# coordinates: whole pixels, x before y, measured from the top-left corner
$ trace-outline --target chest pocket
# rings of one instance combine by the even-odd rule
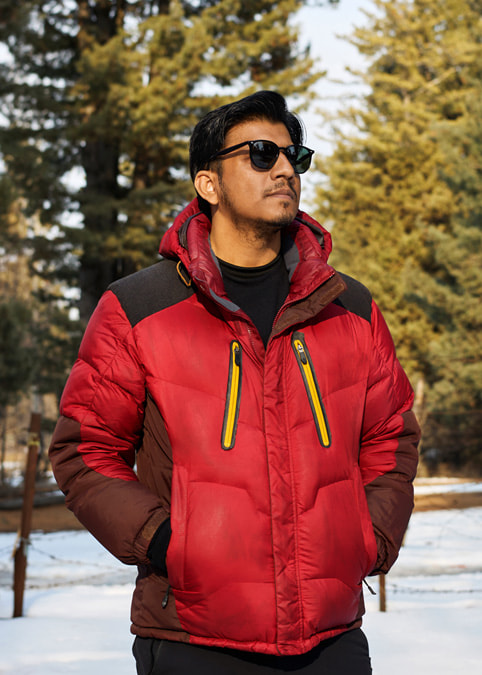
[[[318,437],[320,444],[324,447],[329,447],[331,444],[331,434],[324,406],[322,400],[316,375],[310,355],[306,345],[303,333],[299,332],[295,332],[292,336],[291,343],[300,369],[309,403],[311,408]]]
[[[241,396],[242,372],[242,352],[240,343],[234,339],[230,344],[229,370],[227,387],[225,411],[222,432],[221,445],[224,450],[229,450],[234,447],[238,420]]]

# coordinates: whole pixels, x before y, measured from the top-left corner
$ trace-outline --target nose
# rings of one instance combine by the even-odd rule
[[[279,155],[272,169],[275,176],[284,176],[289,178],[295,176],[295,171],[286,154],[283,148],[280,148]]]

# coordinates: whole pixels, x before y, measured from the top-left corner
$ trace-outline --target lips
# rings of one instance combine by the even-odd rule
[[[287,197],[291,199],[296,199],[297,197],[296,192],[292,188],[288,187],[284,187],[282,188],[278,188],[267,192],[265,196]]]
[[[278,191],[276,192],[270,193],[269,197],[270,196],[273,196],[288,197],[291,199],[295,198],[294,197],[293,193],[290,191]]]

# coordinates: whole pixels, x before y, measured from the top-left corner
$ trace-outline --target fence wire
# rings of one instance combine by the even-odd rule
[[[48,565],[41,568],[41,574],[37,570],[38,560],[27,566],[26,590],[31,590],[64,587],[71,587],[77,585],[90,585],[134,583],[136,570],[134,566],[116,566],[103,561],[98,561],[89,557],[84,559],[59,556],[40,544],[48,543],[49,537],[57,542],[66,539],[72,540],[72,536],[86,534],[81,531],[77,533],[70,532],[45,534],[41,533],[33,533],[28,540],[28,553],[48,560],[68,570],[60,575],[54,569],[50,570],[55,576],[48,578]],[[422,569],[414,569],[413,573],[404,574],[412,579],[438,578],[438,583],[428,587],[412,583],[406,585],[395,572],[393,577],[389,573],[386,578],[386,595],[427,595],[431,594],[446,595],[476,595],[482,593],[482,579],[475,579],[475,575],[482,573],[482,567],[461,568],[454,572],[454,565],[437,569],[436,573]],[[471,524],[480,520],[480,513],[470,513],[470,511],[447,512],[447,519],[432,532],[432,540],[436,546],[430,549],[432,554],[436,551],[437,543],[442,541],[446,534],[455,532],[460,533],[460,528],[453,522],[457,517],[470,518]],[[11,587],[13,576],[13,555],[17,544],[17,540],[12,544],[0,547],[0,587]],[[469,587],[444,587],[440,577],[450,574],[451,580],[464,574],[464,581],[469,583]],[[464,540],[481,541],[482,537],[473,532],[463,532]],[[75,568],[79,569],[79,576],[71,576],[69,570]],[[467,579],[467,575],[474,575],[474,586],[470,586],[471,582]]]

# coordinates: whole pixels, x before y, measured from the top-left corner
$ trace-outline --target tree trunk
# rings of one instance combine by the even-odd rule
[[[6,477],[5,472],[6,447],[7,431],[7,419],[8,417],[7,406],[2,406],[0,409],[1,440],[0,463],[0,484],[4,485]]]

